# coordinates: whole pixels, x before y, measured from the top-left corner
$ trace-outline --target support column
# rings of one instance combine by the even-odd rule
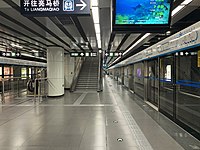
[[[63,48],[57,47],[49,47],[47,53],[47,69],[48,87],[48,96],[60,96],[64,95],[64,52]]]

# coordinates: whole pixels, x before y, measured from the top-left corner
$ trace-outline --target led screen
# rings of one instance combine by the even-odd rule
[[[162,25],[169,24],[170,14],[170,10],[171,0],[116,0],[115,3],[115,20],[114,20],[116,25]]]

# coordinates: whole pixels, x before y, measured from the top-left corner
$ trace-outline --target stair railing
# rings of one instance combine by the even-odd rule
[[[103,54],[99,53],[99,61],[98,74],[98,87],[97,91],[100,92],[103,90],[102,83],[103,83],[102,80],[103,82],[102,77],[102,70],[103,62],[102,55]]]
[[[82,65],[85,60],[85,58],[81,57],[83,58],[79,58],[75,66],[73,79],[72,82],[70,89],[70,93],[71,92],[75,91],[75,89],[78,79],[78,77],[80,73],[82,66]]]

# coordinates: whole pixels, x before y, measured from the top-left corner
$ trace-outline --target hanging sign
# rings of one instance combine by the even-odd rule
[[[33,16],[44,16],[42,17],[49,16],[54,16],[63,14],[68,15],[90,15],[90,0],[22,0],[20,1],[21,9],[21,14],[23,15],[35,17]]]
[[[97,56],[97,52],[71,52],[70,55],[72,57],[96,57]]]

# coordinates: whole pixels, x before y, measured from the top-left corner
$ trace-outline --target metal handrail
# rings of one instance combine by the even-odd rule
[[[36,98],[38,95],[38,99],[40,102],[40,97],[42,96],[44,96],[47,97],[48,93],[47,86],[45,85],[47,85],[48,81],[48,78],[36,78],[34,81],[34,102],[36,102]],[[41,81],[44,81],[45,84],[43,85],[47,87],[44,88],[44,91],[45,89],[44,95],[41,94],[41,88],[42,90],[41,85]],[[38,87],[38,88],[35,87],[39,86]]]
[[[83,61],[84,63],[85,58],[80,58],[75,66],[75,67],[74,71],[75,69],[74,74],[72,81],[71,88],[70,86],[70,90],[72,93],[75,89],[78,79],[79,74],[82,67]]]
[[[101,92],[103,90],[102,85],[102,56],[99,52],[99,61],[98,74],[98,90],[96,91]]]

